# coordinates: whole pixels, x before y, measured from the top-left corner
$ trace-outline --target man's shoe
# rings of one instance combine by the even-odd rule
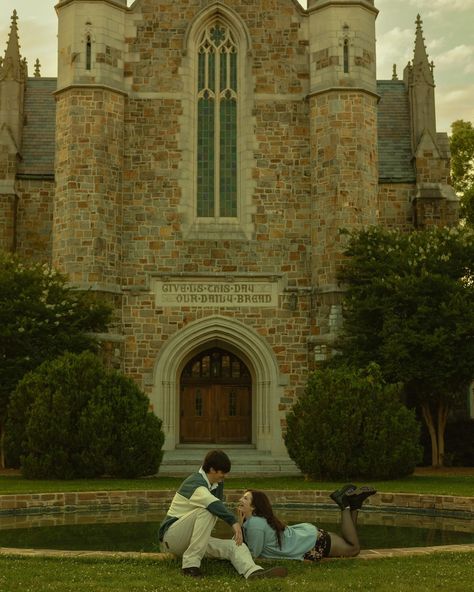
[[[357,510],[361,508],[365,500],[369,497],[377,492],[373,487],[369,486],[356,487],[353,491],[347,493],[346,496],[351,510]]]
[[[350,507],[350,503],[348,497],[352,491],[356,490],[356,486],[352,484],[348,484],[330,494],[330,498],[339,506],[341,510]]]
[[[258,570],[249,575],[247,579],[273,578],[278,578],[287,576],[288,570],[284,567],[277,566],[271,568]]]
[[[203,575],[199,567],[191,567],[187,568],[183,568],[182,570],[182,574],[186,576],[197,578],[199,578],[203,577]]]

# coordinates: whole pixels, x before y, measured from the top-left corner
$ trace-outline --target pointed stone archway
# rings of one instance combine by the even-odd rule
[[[199,352],[212,347],[220,347],[233,353],[244,361],[252,376],[252,443],[256,449],[286,456],[281,429],[282,413],[277,409],[282,392],[282,385],[275,356],[266,341],[252,329],[237,320],[221,316],[212,316],[191,323],[177,333],[165,343],[155,364],[153,390],[150,398],[155,414],[162,419],[165,436],[164,450],[174,450],[180,441],[179,427],[180,423],[179,413],[180,379],[182,371],[189,360]]]

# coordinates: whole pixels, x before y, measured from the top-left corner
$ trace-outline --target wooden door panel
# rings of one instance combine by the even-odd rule
[[[212,387],[200,386],[183,386],[181,390],[180,425],[181,442],[186,443],[209,443],[214,442],[214,421],[213,416],[214,414],[212,400],[213,398]]]
[[[222,385],[214,385],[214,402],[217,413],[215,425],[216,442],[225,443],[247,443],[251,441],[251,408],[250,389],[246,387]]]

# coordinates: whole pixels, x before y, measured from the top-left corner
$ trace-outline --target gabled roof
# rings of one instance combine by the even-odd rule
[[[414,167],[411,142],[410,116],[408,98],[404,82],[397,80],[382,80],[377,82],[377,91],[381,98],[378,105],[378,137],[379,159],[379,181],[383,183],[393,182],[397,183],[410,182],[415,182],[416,178]]]
[[[57,86],[57,78],[35,78],[28,79],[25,89],[24,110],[25,121],[23,129],[23,140],[20,153],[22,158],[18,168],[18,175],[54,175],[55,145],[55,127],[56,107],[55,98],[53,94]]]

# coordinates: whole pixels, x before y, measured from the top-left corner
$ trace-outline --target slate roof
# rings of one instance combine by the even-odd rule
[[[378,105],[378,138],[379,160],[379,181],[383,183],[392,182],[398,183],[409,182],[415,182],[416,178],[412,158],[410,116],[408,98],[404,82],[397,80],[382,80],[377,82],[377,91],[381,98]]]
[[[55,127],[56,107],[55,98],[53,94],[57,86],[57,78],[29,78],[26,84],[24,110],[25,119],[21,152],[22,159],[17,170],[20,176],[29,175],[54,175],[55,143]]]

